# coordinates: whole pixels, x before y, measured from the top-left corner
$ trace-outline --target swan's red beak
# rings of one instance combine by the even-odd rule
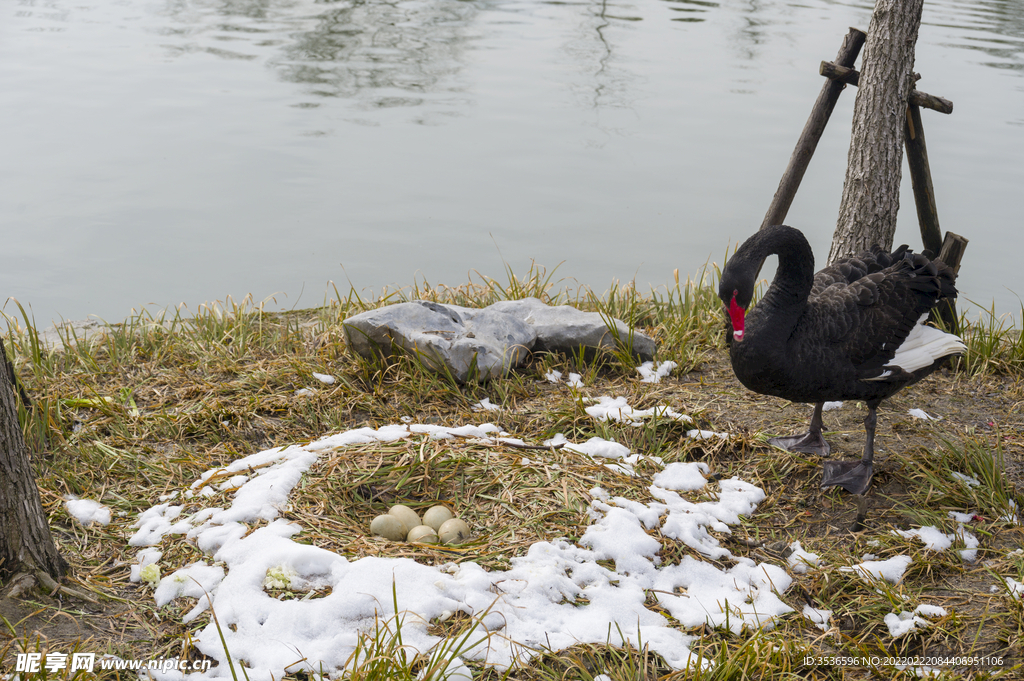
[[[737,342],[742,341],[744,334],[745,309],[737,304],[736,299],[734,294],[729,307],[729,314],[733,330],[733,340]]]

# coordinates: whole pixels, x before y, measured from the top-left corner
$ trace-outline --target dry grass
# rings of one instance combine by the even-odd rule
[[[764,488],[768,498],[728,536],[721,537],[735,554],[785,565],[785,547],[795,539],[822,557],[823,567],[798,577],[784,598],[797,610],[768,631],[694,630],[694,649],[715,665],[696,679],[820,679],[911,678],[897,668],[803,664],[805,656],[1000,656],[1002,666],[947,668],[945,678],[1024,678],[1024,605],[1008,596],[1002,577],[1024,577],[1024,531],[1000,519],[1022,498],[1024,425],[1019,333],[1004,326],[968,327],[969,354],[958,370],[939,373],[884,404],[879,418],[880,465],[864,530],[850,532],[858,511],[848,495],[819,489],[819,461],[766,447],[763,437],[804,427],[808,408],[749,393],[736,383],[723,350],[720,305],[708,280],[641,295],[629,285],[601,295],[559,295],[544,271],[453,288],[421,286],[368,301],[340,295],[314,310],[270,314],[249,299],[160,315],[144,313],[88,337],[66,330],[56,351],[47,349],[26,319],[8,319],[21,379],[31,402],[22,413],[44,502],[60,551],[72,563],[71,583],[98,596],[98,605],[39,594],[24,602],[0,598],[0,612],[11,626],[0,630],[0,658],[22,650],[107,652],[126,658],[198,657],[190,637],[209,622],[206,615],[181,625],[182,605],[155,609],[149,587],[127,581],[135,550],[126,546],[136,514],[207,470],[263,449],[311,440],[347,428],[412,421],[447,425],[492,422],[535,445],[559,432],[576,441],[596,436],[619,440],[634,452],[662,457],[666,462],[702,460],[721,476],[738,475]],[[637,477],[622,476],[571,450],[412,439],[336,450],[322,457],[293,496],[288,517],[307,527],[306,540],[347,556],[408,556],[428,564],[472,560],[489,569],[502,569],[533,542],[560,537],[576,539],[586,530],[591,488],[600,485],[616,495],[646,501],[653,464],[640,464]],[[573,357],[543,355],[507,378],[461,386],[402,357],[385,363],[355,358],[346,351],[339,322],[356,311],[404,299],[423,298],[472,306],[529,295],[629,320],[659,338],[659,358],[677,360],[681,368],[659,385],[640,383],[629,356],[606,355],[588,363]],[[506,675],[476,668],[480,679],[543,679],[682,679],[653,653],[608,644],[549,653]],[[445,502],[474,527],[476,540],[458,549],[399,544],[366,535],[369,520],[395,502],[419,509]],[[666,404],[693,417],[699,427],[733,433],[729,442],[694,441],[677,422],[662,418],[639,427],[596,422],[585,413],[582,397],[621,394],[637,409]],[[936,555],[890,530],[934,523],[952,532],[947,510],[976,512],[971,530],[981,541],[978,563],[963,563],[955,547]],[[902,585],[868,587],[838,567],[856,563],[868,552],[883,558],[905,552],[916,559]],[[881,618],[922,602],[944,605],[951,613],[923,632],[892,641]],[[828,435],[843,457],[859,456],[864,411],[851,404],[825,416]],[[62,502],[68,493],[101,501],[115,512],[110,526],[83,528],[69,517]],[[823,633],[798,614],[805,603],[834,610],[832,630]],[[197,548],[169,542],[162,562],[179,566],[202,557]],[[543,379],[549,369],[582,373],[585,386],[575,391]],[[665,561],[676,561],[693,550],[663,537]],[[948,476],[951,469],[969,473],[983,483],[969,488]],[[911,406],[946,418],[924,423],[906,415]],[[504,410],[476,413],[470,407],[485,396]],[[339,377],[331,387],[317,383],[313,371]],[[435,626],[468,632],[473,624],[455,621]],[[395,678],[393,669],[360,678]],[[311,396],[294,393],[306,386],[318,386]]]

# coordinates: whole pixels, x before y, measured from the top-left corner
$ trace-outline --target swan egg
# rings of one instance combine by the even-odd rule
[[[436,505],[427,510],[424,514],[423,519],[423,524],[432,527],[435,531],[439,530],[442,524],[453,517],[452,513],[446,506],[440,505]]]
[[[389,510],[389,514],[399,519],[405,527],[406,534],[410,530],[422,524],[418,515],[415,511],[408,507],[403,505],[395,505]]]
[[[411,542],[437,543],[438,539],[438,535],[433,528],[426,525],[420,525],[410,530],[406,538]]]
[[[406,531],[401,519],[389,514],[377,516],[371,523],[370,528],[371,533],[395,541],[402,541],[405,537]]]
[[[460,544],[469,538],[471,533],[468,524],[462,520],[457,518],[453,518],[444,522],[440,527],[438,531],[438,536],[444,544]]]

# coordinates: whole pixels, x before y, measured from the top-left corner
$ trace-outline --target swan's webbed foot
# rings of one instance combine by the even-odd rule
[[[821,487],[841,486],[849,492],[853,494],[863,495],[870,486],[873,474],[872,462],[856,461],[826,461],[823,466],[823,479]]]
[[[777,447],[790,451],[813,454],[824,457],[828,455],[831,450],[830,446],[823,438],[820,431],[816,432],[812,430],[802,435],[798,435],[783,437],[778,437],[769,439],[769,443]]]

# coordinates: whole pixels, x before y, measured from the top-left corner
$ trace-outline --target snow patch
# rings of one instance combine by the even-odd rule
[[[924,544],[927,551],[942,551],[951,547],[954,537],[943,533],[935,526],[925,526],[920,528],[905,531],[901,530],[894,530],[893,533],[906,538],[918,537]]]
[[[668,361],[657,364],[651,360],[640,365],[637,370],[643,378],[641,382],[650,383],[659,383],[662,378],[669,375],[678,365],[673,361]]]
[[[643,420],[655,417],[673,419],[685,423],[692,423],[691,417],[681,413],[668,406],[663,405],[641,410],[632,408],[628,403],[625,397],[616,397],[603,396],[596,398],[588,398],[583,401],[597,403],[585,408],[586,413],[597,420],[604,421],[613,421],[635,426],[643,425]]]
[[[496,405],[490,402],[489,398],[485,397],[472,406],[473,411],[499,411],[503,408],[499,405]]]
[[[828,631],[830,627],[829,621],[834,611],[825,609],[817,609],[806,603],[803,609],[802,613],[804,617],[814,623],[816,627],[824,631]]]
[[[901,555],[884,561],[866,560],[858,565],[840,568],[841,571],[854,573],[866,581],[882,579],[894,584],[900,583],[907,569],[912,562],[912,557]]]
[[[88,499],[80,499],[72,494],[65,497],[65,506],[68,513],[84,526],[88,526],[94,523],[105,526],[111,522],[111,509],[97,501]]]
[[[800,542],[797,540],[790,545],[791,552],[787,559],[788,565],[793,572],[801,574],[805,573],[812,567],[817,567],[819,563],[819,558],[818,554],[811,553],[804,550]]]
[[[925,617],[937,618],[946,616],[948,611],[938,606],[921,604],[911,612],[902,611],[898,614],[894,612],[887,614],[882,621],[887,625],[890,634],[894,639],[899,638],[919,629],[927,628],[931,624]]]

